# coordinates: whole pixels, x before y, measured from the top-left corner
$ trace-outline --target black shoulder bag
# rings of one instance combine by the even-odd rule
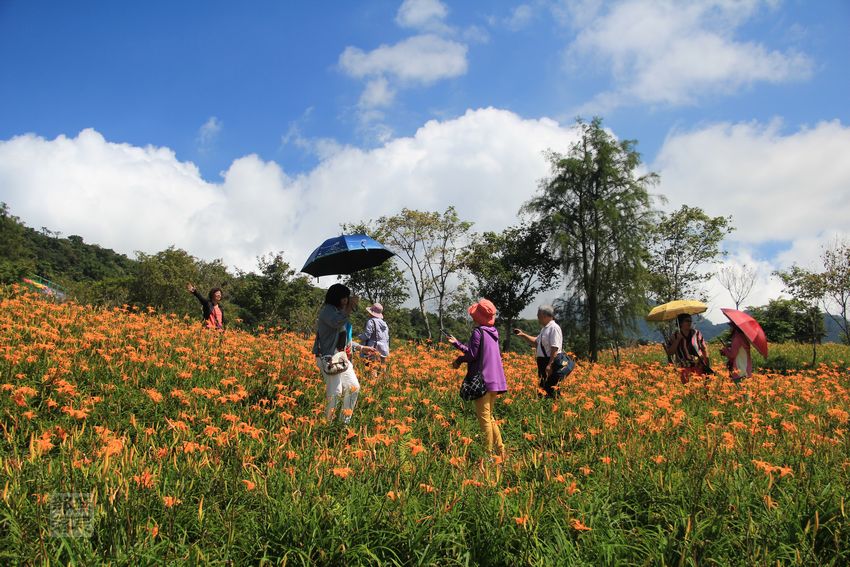
[[[463,401],[472,401],[480,398],[486,394],[486,385],[479,364],[477,369],[474,373],[469,368],[460,388],[460,396]],[[479,362],[483,354],[485,339],[485,333],[478,329],[481,334],[481,343],[479,351]]]

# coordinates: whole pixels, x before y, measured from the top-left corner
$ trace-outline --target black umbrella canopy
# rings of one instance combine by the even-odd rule
[[[331,275],[339,275],[350,274],[382,264],[395,254],[369,236],[361,234],[344,235],[328,239],[321,245],[313,251],[301,271],[316,277]]]

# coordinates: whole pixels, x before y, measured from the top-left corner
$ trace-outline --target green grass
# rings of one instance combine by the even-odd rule
[[[520,565],[850,565],[850,529],[845,506],[850,487],[850,376],[834,367],[753,377],[741,390],[722,380],[681,386],[675,374],[653,358],[620,366],[580,364],[556,401],[537,399],[532,356],[504,356],[510,390],[496,407],[510,456],[503,465],[488,461],[482,449],[473,410],[456,395],[462,374],[450,369],[451,351],[410,346],[395,349],[387,375],[375,378],[358,366],[363,392],[350,428],[322,422],[323,386],[303,340],[289,336],[206,333],[168,317],[55,306],[15,296],[0,299],[0,491],[0,563],[53,564]],[[92,537],[52,537],[49,528],[49,506],[40,498],[60,491],[94,494]],[[53,446],[40,453],[34,441],[48,433]],[[85,419],[74,418],[62,408],[89,408]],[[113,456],[103,454],[110,441],[122,441]],[[150,487],[133,479],[151,473]],[[334,474],[334,469],[352,471],[346,479]],[[152,389],[164,396],[158,403],[148,394]],[[180,500],[167,508],[164,496]]]
[[[779,371],[793,371],[811,368],[812,356],[812,348],[810,344],[790,343],[769,344],[769,356],[766,360],[755,348],[751,350],[754,370]],[[667,359],[662,346],[659,344],[620,349],[620,361],[639,364],[666,363]],[[826,343],[817,346],[816,367],[821,364],[847,369],[850,365],[850,346],[837,343]],[[707,344],[713,367],[717,369],[724,367],[725,359],[719,353],[722,344],[716,340]],[[601,351],[599,358],[601,363],[612,364],[616,361],[612,350]]]

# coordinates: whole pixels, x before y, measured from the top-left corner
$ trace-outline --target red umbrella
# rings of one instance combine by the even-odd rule
[[[768,346],[765,333],[759,323],[747,313],[738,310],[727,308],[720,308],[725,316],[741,330],[753,346],[767,359],[768,353]]]

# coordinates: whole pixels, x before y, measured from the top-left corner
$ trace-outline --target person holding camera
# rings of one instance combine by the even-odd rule
[[[458,369],[463,363],[467,363],[467,372],[471,373],[480,372],[486,387],[485,394],[474,400],[476,415],[487,453],[504,458],[506,453],[498,422],[494,416],[494,412],[498,396],[504,394],[507,390],[506,378],[502,362],[498,331],[495,326],[495,321],[497,310],[494,304],[489,299],[481,299],[467,309],[475,326],[468,343],[463,343],[451,335],[441,330],[447,337],[448,342],[463,353],[454,360],[452,367]]]
[[[536,356],[539,384],[539,388],[544,391],[546,398],[556,398],[559,394],[556,387],[561,377],[558,373],[559,368],[556,368],[556,360],[563,349],[563,334],[561,328],[555,320],[553,306],[545,304],[538,307],[537,316],[541,329],[540,333],[536,336],[529,335],[520,329],[514,329],[513,333],[536,347]]]
[[[710,365],[709,357],[703,336],[698,330],[693,327],[692,316],[688,314],[682,314],[677,317],[678,329],[664,346],[668,356],[673,356],[677,365],[680,369],[680,377],[682,384],[688,384],[692,375],[700,375],[713,374]]]
[[[347,286],[337,283],[327,289],[323,307],[318,315],[317,332],[312,351],[326,384],[326,419],[332,422],[339,402],[342,401],[342,410],[339,417],[345,424],[349,423],[359,395],[360,387],[352,362],[352,349],[350,315],[358,306],[358,299]]]

